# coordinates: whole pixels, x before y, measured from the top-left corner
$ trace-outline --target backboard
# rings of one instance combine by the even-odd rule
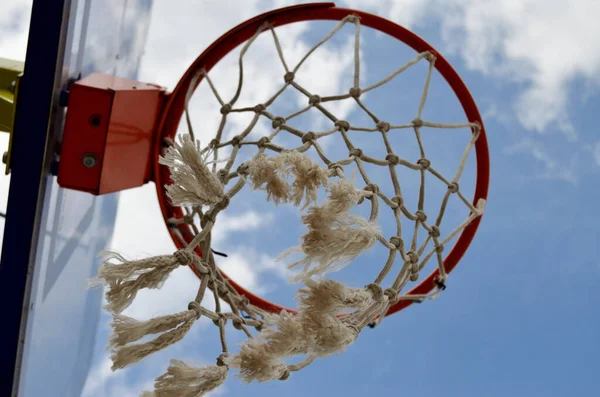
[[[60,141],[64,111],[61,105],[68,82],[96,71],[134,79],[144,49],[152,0],[61,0],[53,1],[35,0],[33,3],[24,75],[20,83],[11,156],[11,179],[0,267],[0,298],[4,304],[4,327],[7,334],[0,358],[4,370],[0,376],[0,396],[80,396],[91,364],[92,350],[101,308],[101,290],[87,291],[86,280],[96,273],[100,262],[95,256],[110,243],[119,195],[114,194],[97,197],[88,194],[59,188],[51,167]]]

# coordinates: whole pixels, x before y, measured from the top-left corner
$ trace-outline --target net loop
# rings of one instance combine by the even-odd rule
[[[391,202],[397,205],[393,208],[402,208],[404,204],[404,200],[402,196],[401,195],[397,195],[392,198],[391,197]]]
[[[459,190],[459,186],[457,182],[451,182],[448,186],[448,190],[452,193],[457,193]]]
[[[377,195],[378,194],[380,190],[378,185],[377,184],[369,183],[364,189],[364,190],[369,191],[373,193],[373,195]]]
[[[355,148],[350,151],[350,156],[352,156],[356,158],[362,158],[363,154],[363,152],[362,150],[358,148]]]
[[[350,129],[350,125],[348,121],[342,120],[337,120],[334,124],[334,126],[340,129],[340,131],[346,132],[347,131]]]
[[[360,88],[354,87],[352,87],[349,91],[350,98],[351,97],[357,99],[360,97],[362,92]]]
[[[283,372],[281,376],[280,376],[278,380],[283,381],[287,380],[290,376],[291,373],[289,369],[286,368]]]
[[[263,148],[268,143],[270,143],[270,138],[266,136],[261,138],[260,138],[257,143],[257,145],[259,148]]]
[[[311,95],[308,102],[310,106],[311,105],[314,106],[321,103],[322,98],[318,95]]]
[[[283,117],[277,116],[272,121],[272,128],[275,129],[279,128],[284,125],[286,121]]]
[[[295,73],[290,71],[291,72],[287,72],[284,76],[284,79],[285,83],[289,84],[292,83],[295,77]]]
[[[423,126],[423,120],[419,118],[416,118],[411,121],[413,127],[419,128]]]
[[[426,170],[430,167],[431,163],[427,158],[422,158],[417,161],[418,166],[419,165],[420,165],[422,170]]]
[[[194,311],[198,314],[198,318],[200,318],[202,314],[202,310],[201,306],[198,302],[194,301],[190,301],[188,305],[188,310],[193,311]]]
[[[390,163],[390,165],[396,166],[397,165],[400,163],[400,158],[395,154],[391,153],[387,155],[385,159]]]
[[[186,250],[178,250],[173,253],[173,255],[180,264],[184,266],[194,263],[194,259],[193,254],[192,254]]]
[[[415,217],[416,215],[418,221],[422,223],[425,223],[427,219],[427,217],[426,213],[420,210],[419,210],[415,213]]]
[[[383,121],[381,121],[376,124],[376,128],[379,129],[377,130],[383,133],[386,133],[390,131],[391,127],[390,123]]]
[[[388,302],[392,305],[396,304],[399,300],[399,291],[395,289],[391,288],[386,288],[384,291],[384,295],[388,297]]]
[[[240,147],[243,140],[243,137],[239,135],[235,136],[231,139],[231,145],[235,147]]]
[[[222,115],[226,115],[230,113],[232,110],[232,105],[228,103],[226,104],[225,104],[221,107],[220,112]]]
[[[317,135],[313,132],[306,132],[302,137],[302,143],[306,144],[307,143],[312,142],[317,139]]]
[[[399,236],[392,236],[389,240],[390,243],[396,247],[396,249],[402,249],[404,245],[403,239]]]
[[[383,298],[383,291],[382,287],[378,284],[374,283],[370,283],[365,287],[371,294],[374,300],[379,301]]]

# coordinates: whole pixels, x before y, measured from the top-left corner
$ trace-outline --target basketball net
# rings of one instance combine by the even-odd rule
[[[305,55],[293,69],[287,65],[275,29],[265,23],[242,48],[239,60],[239,83],[233,99],[224,102],[204,69],[196,75],[186,98],[186,117],[188,133],[168,145],[159,161],[170,169],[172,184],[165,187],[172,204],[184,208],[184,218],[170,220],[171,230],[186,247],[173,254],[138,260],[128,260],[119,254],[110,252],[93,284],[106,284],[106,310],[113,314],[112,329],[109,343],[114,370],[126,367],[182,339],[199,318],[208,317],[219,330],[221,349],[216,365],[194,368],[178,360],[172,360],[167,372],[156,379],[154,392],[144,392],[143,396],[201,396],[222,384],[232,368],[244,382],[282,380],[316,360],[340,352],[355,341],[363,328],[381,322],[390,307],[400,300],[421,301],[435,298],[445,286],[447,276],[442,255],[445,245],[484,212],[484,199],[473,205],[460,191],[459,182],[468,157],[479,135],[480,126],[474,123],[443,124],[422,120],[436,56],[428,52],[421,53],[382,80],[368,87],[360,85],[360,20],[350,14]],[[270,313],[251,304],[247,298],[239,294],[217,268],[211,246],[211,232],[220,214],[246,185],[265,191],[267,200],[275,204],[290,203],[305,210],[301,221],[307,229],[299,245],[283,253],[282,258],[291,253],[299,253],[304,257],[288,266],[300,271],[292,281],[301,283],[297,296],[297,312]],[[354,66],[354,84],[347,94],[326,97],[310,92],[295,81],[295,75],[311,54],[326,42],[347,23],[355,25]],[[361,100],[361,95],[380,87],[419,62],[429,62],[428,73],[415,119],[402,125],[394,125],[379,119]],[[285,73],[283,87],[270,99],[253,107],[235,108],[242,87],[243,57],[262,31],[270,31]],[[142,288],[159,288],[175,268],[192,265],[201,278],[198,292],[185,311],[140,322],[122,314]],[[446,178],[427,157],[421,139],[421,129],[426,128],[471,128],[472,134],[453,177]],[[221,122],[213,140],[204,149],[195,138],[187,107],[197,81],[203,77],[221,105]],[[390,253],[376,279],[364,288],[353,288],[322,276],[343,268],[377,243]],[[327,102],[353,99],[374,123],[370,128],[357,127],[337,118],[324,107]],[[386,136],[400,129],[412,129],[420,150],[420,159],[413,163],[395,154]],[[307,97],[307,106],[286,117],[275,116],[268,111],[269,107],[286,89],[295,89]],[[413,213],[406,205],[397,175],[396,167],[405,167],[421,175],[417,209]],[[331,120],[331,129],[323,132],[305,132],[288,125],[289,120],[315,108]],[[381,134],[387,153],[384,159],[374,158],[351,142],[349,130]],[[408,283],[417,281],[421,270],[435,256],[439,273],[433,293],[416,295],[404,292]],[[468,208],[470,215],[444,238],[441,234],[440,227],[448,202],[454,196]],[[432,223],[424,210],[426,174],[437,183],[442,183],[448,188]],[[348,149],[349,157],[334,161],[329,159],[318,140],[331,134],[340,134]],[[251,124],[238,135],[224,142],[224,129],[229,115],[241,112],[254,113]],[[365,163],[389,169],[394,196],[389,198],[367,175]],[[388,207],[396,222],[397,235],[385,238],[377,224],[381,206]],[[249,338],[236,353],[231,352],[226,339],[226,325],[229,321]],[[258,140],[250,140],[250,133],[263,116],[272,122],[272,131]],[[277,135],[286,133],[298,137],[298,147],[284,148],[271,142]],[[244,146],[255,146],[257,151],[253,158],[234,167],[239,150]],[[364,186],[359,188],[343,171],[349,164],[356,164]],[[188,224],[196,234],[190,244],[186,244],[180,229],[181,224]],[[370,205],[370,215],[367,219],[349,212],[357,205]],[[214,310],[202,303],[208,292],[214,297]],[[319,188],[325,188],[328,195],[324,202],[316,203]],[[323,163],[316,163],[304,153],[313,149]],[[230,148],[230,155],[224,162],[218,157],[224,148]],[[403,264],[397,274],[390,274],[396,260]],[[422,243],[418,243],[419,232],[427,235]],[[139,340],[149,335],[157,336],[143,343]],[[298,358],[295,364],[286,363],[291,358]],[[381,287],[387,279],[388,288]]]

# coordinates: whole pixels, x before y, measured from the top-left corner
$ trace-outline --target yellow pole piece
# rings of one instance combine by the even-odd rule
[[[10,171],[10,155],[12,143],[14,118],[18,92],[19,80],[23,74],[24,66],[24,62],[0,58],[0,132],[7,132],[10,134],[8,151],[1,157],[6,166],[4,173],[8,175]]]

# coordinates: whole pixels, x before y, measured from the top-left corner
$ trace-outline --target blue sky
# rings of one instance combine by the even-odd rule
[[[599,107],[600,31],[593,18],[600,12],[597,2],[525,1],[368,1],[348,0],[337,5],[359,8],[391,19],[413,30],[444,54],[467,83],[483,115],[491,151],[491,184],[487,208],[476,238],[439,299],[414,306],[385,320],[376,330],[367,329],[344,354],[320,360],[283,382],[245,386],[233,375],[215,395],[232,396],[257,393],[265,395],[380,395],[396,393],[418,396],[596,396],[600,329],[594,293],[600,280],[597,181],[600,174],[600,140],[595,114]],[[286,285],[287,272],[272,259],[285,248],[295,244],[303,232],[295,209],[264,204],[262,192],[246,192],[219,221],[213,247],[229,254],[222,267],[238,281],[274,301],[291,304],[295,286]],[[268,9],[294,3],[286,1],[234,1],[211,1],[196,5],[155,0],[139,78],[172,88],[189,63],[218,36],[237,23]],[[219,353],[217,333],[210,322],[200,321],[183,341],[123,371],[112,373],[105,349],[109,317],[102,312],[92,363],[83,396],[132,396],[151,387],[153,378],[163,373],[170,357],[210,364]],[[111,247],[134,257],[168,253],[174,249],[161,222],[153,185],[121,193]],[[317,53],[304,78],[318,92],[345,92],[351,79],[351,54],[347,34]],[[141,319],[184,309],[198,285],[187,269],[178,269],[160,291],[144,292],[126,313]],[[385,118],[411,120],[424,76],[423,67],[390,84],[390,89],[368,95],[365,100]],[[265,61],[273,52],[266,37],[249,56],[246,101],[255,103],[281,84],[281,66]],[[364,80],[371,82],[384,77],[410,55],[381,36],[365,32],[363,43]],[[436,131],[425,138],[430,158],[453,170],[469,135],[462,132]],[[461,115],[447,87],[435,77],[424,118],[434,121],[461,121]],[[218,106],[207,90],[200,89],[192,104],[192,115],[204,143],[210,139],[218,119]],[[324,24],[282,30],[280,39],[293,58],[299,56],[327,30]],[[333,277],[358,286],[366,284],[383,257],[381,251],[373,250]],[[12,39],[0,38],[0,56],[23,57],[27,26],[25,22],[10,28]],[[234,87],[229,59],[211,76],[226,93]],[[394,142],[399,154],[414,152],[414,142],[402,135]],[[342,104],[332,109],[357,122],[364,120],[356,109]],[[324,122],[311,114],[298,121],[300,127],[320,129]],[[460,188],[471,193],[474,162],[470,162]],[[274,107],[283,114],[298,108],[293,96]],[[455,205],[449,215],[449,223],[463,219],[462,207]],[[358,138],[365,149],[380,150],[369,138]],[[431,187],[432,210],[441,190]],[[243,118],[232,123],[231,133],[244,124]],[[232,332],[231,347],[243,341]],[[415,189],[415,181],[406,176],[406,187]],[[334,139],[326,147],[337,154]],[[8,180],[1,179],[5,193]],[[24,2],[13,1],[15,9]]]

